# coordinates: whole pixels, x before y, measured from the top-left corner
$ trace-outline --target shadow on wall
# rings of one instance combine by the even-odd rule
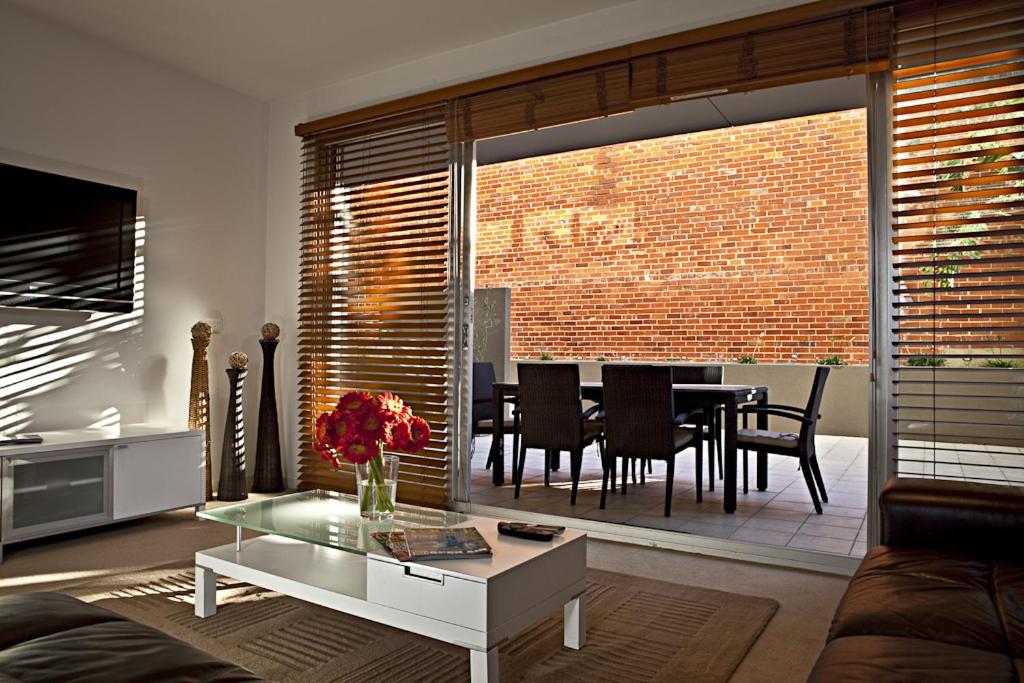
[[[134,267],[133,309],[130,313],[96,313],[8,308],[0,311],[0,434],[86,427],[112,427],[122,423],[140,422],[146,418],[148,399],[160,400],[162,390],[142,397],[139,392],[140,379],[145,387],[162,387],[167,372],[166,359],[160,357],[146,366],[141,350],[144,312],[145,271],[144,266],[145,220],[141,217],[136,221]]]

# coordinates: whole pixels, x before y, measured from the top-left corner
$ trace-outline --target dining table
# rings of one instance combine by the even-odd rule
[[[760,385],[720,384],[673,384],[672,388],[676,404],[692,409],[700,408],[707,412],[721,408],[724,412],[723,475],[724,483],[723,506],[725,513],[735,513],[737,501],[737,417],[740,406],[752,403],[763,405],[768,404],[768,387]],[[490,458],[492,465],[492,483],[497,486],[504,485],[506,481],[504,443],[504,420],[496,418],[493,422]],[[519,387],[516,382],[495,382],[492,386],[492,401],[493,415],[504,415],[506,404],[514,404],[518,401]],[[599,403],[603,403],[603,386],[601,382],[580,382],[581,399]],[[757,451],[756,486],[760,492],[767,489],[767,452]],[[768,428],[768,415],[758,412],[756,427],[763,430]]]

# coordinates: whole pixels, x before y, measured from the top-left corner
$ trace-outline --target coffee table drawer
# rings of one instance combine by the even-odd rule
[[[413,564],[403,564],[371,558],[367,562],[367,601],[480,631],[487,631],[487,584],[460,578],[425,567]]]

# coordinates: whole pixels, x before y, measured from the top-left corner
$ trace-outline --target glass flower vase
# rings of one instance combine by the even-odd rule
[[[371,520],[389,520],[394,518],[399,462],[399,456],[384,454],[382,447],[375,456],[365,463],[356,464],[357,490],[361,517]]]

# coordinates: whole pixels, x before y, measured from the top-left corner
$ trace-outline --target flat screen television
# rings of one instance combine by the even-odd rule
[[[135,229],[138,194],[136,190],[0,163],[0,306],[115,312],[130,312],[133,307]]]

